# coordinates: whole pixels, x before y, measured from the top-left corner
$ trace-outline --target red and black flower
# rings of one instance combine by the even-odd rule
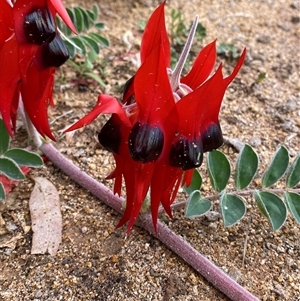
[[[103,147],[112,152],[116,162],[116,169],[107,177],[115,180],[114,192],[120,194],[123,179],[126,187],[126,209],[118,227],[128,222],[128,233],[131,229],[140,211],[143,202],[150,191],[151,211],[155,230],[160,203],[171,217],[171,206],[181,185],[190,185],[193,169],[201,165],[204,153],[220,147],[223,142],[222,133],[218,118],[220,108],[223,97],[228,86],[236,76],[243,63],[246,54],[244,50],[233,71],[228,77],[224,77],[221,64],[211,76],[216,60],[216,45],[215,41],[204,47],[198,55],[189,73],[181,78],[181,73],[193,39],[197,25],[197,17],[194,23],[181,56],[174,70],[170,70],[170,47],[165,25],[164,8],[166,0],[154,11],[147,24],[142,38],[141,49],[141,65],[137,72],[126,84],[124,94],[121,102],[110,96],[102,94],[98,97],[98,101],[92,112],[71,127],[68,131],[73,130],[90,123],[100,114],[113,114],[101,130],[98,136]]]
[[[17,0],[12,7],[6,0],[1,0],[0,25],[0,107],[1,116],[11,136],[15,130],[16,114],[20,97],[23,101],[25,110],[32,123],[43,137],[47,136],[54,140],[54,138],[49,127],[47,111],[49,105],[53,105],[52,95],[54,79],[54,75],[56,68],[60,66],[68,59],[69,55],[65,45],[57,31],[55,17],[58,13],[66,24],[75,32],[74,26],[61,1],[62,0],[33,0],[35,1]]]

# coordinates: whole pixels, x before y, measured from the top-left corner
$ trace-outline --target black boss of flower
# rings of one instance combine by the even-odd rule
[[[223,142],[223,138],[221,128],[219,124],[211,124],[208,128],[201,136],[202,143],[203,147],[203,152],[206,152],[214,150],[222,146]]]
[[[122,137],[120,127],[120,121],[118,116],[114,114],[112,116],[102,128],[99,133],[98,135],[98,139],[101,145],[107,150],[113,153],[118,154],[121,141]]]
[[[196,140],[197,139],[188,139],[182,135],[177,141],[172,144],[169,156],[170,164],[172,166],[186,170],[198,167],[202,164],[203,158],[203,153],[202,142],[200,138]]]
[[[152,126],[147,123],[143,124],[137,122],[133,127],[129,135],[129,148],[130,154],[133,160],[140,161],[143,163],[152,162],[156,160],[160,155],[162,151],[164,142],[164,135],[161,129],[157,126]]]
[[[47,8],[39,8],[35,7],[24,19],[24,30],[27,41],[29,43],[40,45],[47,41],[49,42],[54,39],[56,34],[55,23],[52,15]]]
[[[64,42],[58,34],[57,34],[53,40],[49,43],[44,43],[41,47],[41,52],[42,64],[44,68],[55,67],[59,67],[65,63],[67,61],[69,57],[69,53],[67,48]]]

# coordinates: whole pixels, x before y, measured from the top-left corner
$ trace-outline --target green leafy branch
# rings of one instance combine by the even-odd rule
[[[252,182],[257,172],[259,163],[259,158],[255,151],[247,143],[241,150],[236,162],[234,178],[235,191],[227,192],[226,190],[231,174],[231,169],[229,161],[223,153],[217,150],[208,153],[207,158],[207,167],[211,184],[214,190],[220,194],[204,198],[201,195],[200,189],[202,184],[202,179],[198,170],[194,170],[192,181],[190,187],[184,187],[185,192],[189,194],[187,202],[176,203],[172,208],[185,206],[185,216],[191,218],[198,217],[205,214],[211,209],[212,205],[211,201],[220,199],[220,210],[224,223],[225,227],[232,226],[242,219],[246,212],[246,208],[245,201],[243,197],[252,194],[260,211],[269,221],[274,231],[280,229],[285,222],[289,211],[298,223],[300,223],[300,188],[298,188],[300,180],[300,152],[290,165],[288,151],[284,146],[280,146],[275,153],[269,165],[263,174],[261,179],[262,189],[253,189],[245,190]],[[287,189],[269,188],[278,182],[285,175],[285,182]],[[279,197],[278,195],[283,194],[284,198]]]
[[[70,60],[68,60],[69,65],[75,69],[79,74],[79,75],[91,78],[103,86],[105,85],[100,76],[93,72],[94,66],[97,62],[101,47],[109,47],[109,41],[104,37],[95,31],[104,30],[104,23],[98,20],[99,14],[99,8],[97,4],[94,4],[92,10],[85,9],[80,7],[67,8],[67,11],[76,28],[78,35],[75,36],[62,20],[57,16],[57,25],[64,39],[70,55]],[[75,60],[76,56],[80,56],[81,60]]]
[[[25,179],[25,175],[21,168],[24,167],[39,167],[43,166],[43,161],[41,157],[37,154],[27,150],[19,148],[9,148],[10,144],[10,138],[6,128],[2,119],[0,119],[0,131],[1,135],[0,144],[0,201],[4,200],[6,196],[5,187],[5,180],[8,179],[14,181],[21,181]]]

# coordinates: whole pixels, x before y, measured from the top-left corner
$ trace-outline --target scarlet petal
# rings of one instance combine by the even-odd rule
[[[1,97],[0,104],[0,111],[5,125],[11,136],[12,134],[11,114],[13,107],[13,99],[17,89],[18,91],[18,83],[20,79],[18,61],[19,63],[18,48],[18,43],[14,37],[4,43],[4,44],[0,50],[0,93]]]
[[[151,181],[151,212],[153,224],[156,231],[157,231],[157,225],[158,213],[159,205],[162,204],[168,215],[171,217],[172,215],[170,206],[174,200],[179,188],[179,186],[183,172],[181,169],[172,167],[168,165],[160,165],[156,164],[156,168]]]
[[[54,141],[55,139],[51,132],[48,121],[48,116],[47,112],[49,104],[52,102],[52,95],[53,89],[55,68],[49,68],[41,71],[37,69],[33,61],[28,68],[27,71],[26,77],[22,79],[21,93],[25,109],[31,121],[38,131],[43,137],[47,136]]]
[[[190,71],[185,77],[181,78],[181,82],[187,85],[194,90],[195,89],[203,83],[209,76],[212,71],[215,64],[217,55],[216,50],[216,41],[213,41],[213,42],[205,46],[200,52],[197,56]]]
[[[123,110],[123,109],[120,103],[115,98],[105,94],[100,94],[102,95],[99,95],[97,103],[91,112],[67,129],[66,132],[72,131],[80,128],[89,124],[101,114],[117,114],[122,122],[123,123],[128,126],[131,126],[130,120],[128,118]]]
[[[13,35],[13,19],[12,8],[8,3],[7,1],[1,1],[0,20],[0,50],[4,43],[9,37]]]
[[[55,11],[63,20],[72,31],[76,34],[76,30],[73,23],[64,6],[61,0],[47,0],[47,2],[52,11]]]
[[[139,111],[139,120],[141,124],[148,123],[151,125],[161,125],[166,122],[167,117],[175,105],[172,91],[166,69],[166,63],[162,47],[162,44],[157,44],[153,49],[151,53],[136,73],[134,81],[134,90],[137,104]],[[162,128],[166,128],[163,125]]]
[[[158,43],[162,43],[164,51],[165,60],[169,67],[170,61],[170,45],[168,35],[166,30],[165,21],[164,7],[167,0],[164,0],[161,5],[157,7],[157,9],[153,12],[148,21],[143,34],[141,45],[141,62],[143,63],[157,45]]]

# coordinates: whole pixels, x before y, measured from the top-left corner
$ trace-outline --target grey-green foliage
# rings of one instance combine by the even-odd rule
[[[81,75],[89,77],[95,80],[104,87],[104,84],[100,76],[92,71],[97,62],[98,56],[102,47],[109,47],[109,40],[99,33],[104,29],[104,23],[99,21],[99,8],[97,4],[94,4],[92,10],[85,9],[80,7],[67,8],[67,11],[77,31],[77,35],[74,34],[58,16],[57,19],[57,25],[63,36],[66,45],[69,51],[70,57],[69,64]],[[75,59],[77,54],[83,58],[82,62],[78,63]]]
[[[9,149],[10,143],[10,138],[6,128],[2,119],[0,119],[0,136],[1,134],[0,144],[0,201],[5,199],[6,195],[5,192],[4,181],[5,179],[17,181],[25,180],[25,176],[21,168],[22,166],[33,167],[39,167],[43,165],[43,161],[41,157],[37,154],[30,151],[24,149],[16,148]]]
[[[240,221],[246,211],[246,206],[242,195],[248,194],[252,194],[260,211],[269,221],[274,231],[280,228],[286,221],[288,210],[298,223],[300,223],[300,189],[298,188],[300,181],[300,152],[294,159],[290,165],[288,151],[284,146],[280,146],[275,153],[262,177],[262,189],[242,190],[250,185],[258,170],[259,160],[258,156],[251,146],[245,144],[239,154],[235,167],[234,182],[236,190],[229,193],[226,190],[231,172],[229,160],[221,151],[214,151],[208,154],[207,159],[207,167],[212,186],[216,191],[220,193],[220,209],[225,226],[230,226]],[[188,187],[184,190],[189,193],[186,208],[186,217],[192,217],[201,216],[207,212],[211,206],[208,205],[209,200],[201,198],[200,188],[198,186],[194,191]],[[270,187],[275,184],[285,175],[287,188],[282,190],[283,199],[278,190],[274,191]],[[194,174],[197,185],[202,182],[200,174]],[[194,188],[194,177],[190,186]]]

